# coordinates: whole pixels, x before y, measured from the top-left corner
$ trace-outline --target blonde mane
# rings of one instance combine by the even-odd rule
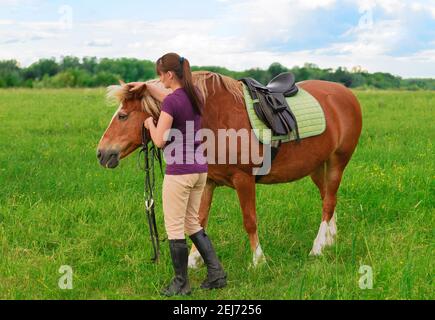
[[[161,103],[157,100],[152,97],[147,90],[141,92],[133,93],[129,91],[130,87],[125,84],[121,85],[113,85],[108,87],[106,95],[108,101],[111,102],[123,103],[128,100],[139,99],[141,100],[142,110],[150,114],[157,119],[160,115]],[[154,79],[146,82],[147,83],[154,83],[162,87],[163,87],[159,80]]]
[[[205,100],[216,93],[216,89],[223,89],[231,93],[236,102],[243,102],[243,92],[240,82],[229,77],[219,74],[207,71],[198,71],[192,73],[194,85],[197,86]],[[157,119],[159,117],[161,110],[161,103],[152,97],[147,90],[141,92],[133,93],[129,91],[130,87],[124,84],[125,85],[114,85],[108,87],[106,96],[109,101],[115,101],[119,103],[122,103],[128,100],[137,99],[141,99],[142,110]],[[156,84],[163,88],[162,82],[156,79],[145,82]],[[207,81],[211,80],[211,93],[207,86]],[[169,94],[172,90],[168,90]]]
[[[236,102],[241,102],[242,104],[244,100],[242,87],[240,82],[229,77],[217,73],[206,71],[198,71],[192,73],[193,79],[194,84],[198,87],[202,95],[206,99],[216,93],[216,89],[223,89],[227,91],[232,95]],[[211,82],[211,93],[208,89],[206,83],[209,79]]]

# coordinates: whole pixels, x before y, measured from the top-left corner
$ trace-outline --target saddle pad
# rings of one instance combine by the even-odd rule
[[[286,98],[287,102],[296,118],[299,130],[300,139],[306,138],[322,134],[326,128],[326,122],[323,110],[319,103],[311,94],[299,87],[299,91],[295,96]],[[244,98],[251,125],[258,140],[264,144],[269,144],[274,141],[290,142],[288,141],[296,140],[295,132],[292,132],[288,135],[272,136],[272,131],[258,117],[254,109],[253,101],[246,85],[243,83]]]

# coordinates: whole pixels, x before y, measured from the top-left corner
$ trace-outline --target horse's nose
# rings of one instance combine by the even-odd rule
[[[97,153],[97,157],[99,161],[99,162],[103,167],[110,168],[114,168],[118,166],[119,162],[119,152],[115,150],[108,150],[98,149]]]

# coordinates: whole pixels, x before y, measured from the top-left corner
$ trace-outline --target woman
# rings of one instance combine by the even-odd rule
[[[206,280],[202,283],[201,288],[206,289],[223,288],[226,284],[226,275],[218,259],[211,243],[200,224],[198,212],[202,193],[206,183],[208,167],[205,159],[197,159],[194,154],[202,141],[188,141],[188,137],[195,136],[197,131],[201,128],[201,119],[203,104],[200,93],[193,85],[189,61],[175,53],[169,53],[157,60],[156,70],[165,88],[172,89],[172,93],[168,95],[166,91],[154,84],[147,84],[147,89],[152,96],[162,102],[161,113],[156,127],[152,117],[145,120],[145,127],[149,130],[153,142],[159,147],[164,147],[164,154],[167,164],[164,177],[162,195],[165,226],[169,241],[170,250],[175,276],[167,287],[161,293],[167,296],[191,294],[187,271],[188,267],[188,249],[185,237],[186,232],[201,254],[207,267],[208,272]],[[171,143],[171,149],[177,150],[177,146],[181,146],[183,151],[181,162],[180,155],[175,163],[168,163],[168,159],[171,155],[165,150]],[[166,131],[171,129],[178,129],[182,134],[167,144],[164,138]],[[145,83],[136,82],[130,83],[132,92],[143,87]],[[189,122],[193,125],[195,135],[186,135]]]

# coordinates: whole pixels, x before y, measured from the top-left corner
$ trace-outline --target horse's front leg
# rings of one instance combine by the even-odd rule
[[[201,226],[205,229],[207,225],[214,191],[216,187],[216,183],[211,179],[207,179],[207,183],[206,184],[201,198],[201,202],[199,210],[199,217]],[[188,264],[189,268],[195,269],[200,267],[204,262],[199,252],[193,243],[192,245],[190,253],[188,260]]]
[[[251,248],[253,255],[253,267],[265,262],[265,257],[261,248],[257,231],[256,208],[256,193],[255,176],[243,172],[239,172],[232,177],[232,181],[238,196],[243,216],[244,227],[248,234]]]

